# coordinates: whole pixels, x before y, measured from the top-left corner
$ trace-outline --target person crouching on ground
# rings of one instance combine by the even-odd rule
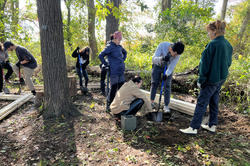
[[[185,45],[181,42],[177,42],[173,44],[172,44],[168,42],[164,42],[159,44],[152,59],[153,64],[152,69],[151,80],[151,84],[150,95],[152,107],[155,107],[156,105],[154,101],[156,95],[157,89],[161,80],[161,76],[164,72],[165,65],[167,68],[165,75],[163,76],[164,84],[164,105],[165,103],[164,109],[164,113],[170,113],[170,110],[168,106],[170,102],[172,76],[174,69],[180,58],[180,55],[183,53]]]
[[[6,72],[5,79],[4,77],[6,83],[10,83],[9,80],[10,76],[12,75],[13,71],[12,67],[8,59],[8,55],[6,51],[4,51],[4,48],[2,43],[0,43],[0,92],[2,92],[3,88],[3,68],[7,69],[7,74]]]
[[[218,111],[219,95],[221,87],[225,81],[228,75],[228,70],[232,62],[232,55],[233,49],[231,45],[224,37],[225,29],[226,25],[225,23],[218,20],[211,23],[207,26],[208,35],[211,40],[202,53],[202,55],[199,66],[199,76],[197,85],[201,88],[200,93],[198,97],[194,115],[189,128],[185,129],[180,129],[181,133],[192,134],[197,134],[197,130],[201,127],[209,131],[214,132],[216,131],[216,127],[218,122]],[[207,105],[209,105],[209,115],[210,113],[208,125],[201,125],[203,116],[207,109]]]
[[[88,75],[86,69],[87,65],[89,64],[89,60],[90,48],[88,47],[82,48],[84,49],[78,50],[80,49],[78,46],[72,54],[72,57],[77,58],[76,67],[76,71],[78,75],[79,79],[79,83],[82,90],[83,89],[83,85],[82,76],[84,77],[85,81],[85,88],[87,89],[88,82],[89,78],[88,80]],[[80,62],[81,64],[81,70],[80,67]],[[80,59],[79,57],[80,54]]]
[[[20,82],[23,83],[25,82],[29,88],[31,92],[35,97],[36,93],[31,77],[32,78],[34,71],[34,70],[37,66],[37,63],[35,59],[31,53],[25,48],[21,46],[14,45],[12,42],[8,41],[7,40],[4,44],[5,51],[6,50],[11,51],[15,50],[17,56],[19,61],[13,67],[13,69],[16,75],[19,76]],[[21,68],[23,69],[24,79],[18,75]]]
[[[152,108],[150,102],[146,97],[145,93],[140,90],[139,88],[140,88],[142,84],[142,80],[141,77],[137,76],[136,75],[133,79],[123,84],[121,88],[118,91],[113,101],[110,106],[111,112],[119,118],[122,116],[120,115],[134,115],[140,110],[143,105],[144,103],[146,107],[146,109],[148,112],[152,112]]]

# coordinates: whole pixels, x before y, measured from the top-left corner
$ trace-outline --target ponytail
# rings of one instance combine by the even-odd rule
[[[208,25],[207,24],[207,29],[209,29],[213,31],[215,31],[216,35],[224,35],[226,26],[226,23],[223,21],[218,20],[216,21],[215,21],[211,23]]]

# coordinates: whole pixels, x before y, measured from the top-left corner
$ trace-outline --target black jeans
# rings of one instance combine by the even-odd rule
[[[4,68],[7,69],[7,73],[5,75],[5,79],[8,80],[11,75],[12,75],[13,71],[12,67],[9,61],[5,61],[7,62],[2,62],[4,63],[0,64],[0,92],[2,92],[3,86],[3,77],[4,73],[3,70]]]
[[[136,115],[136,113],[140,110],[144,103],[144,100],[139,98],[136,98],[135,101],[134,99],[130,105],[130,108],[127,110],[123,111],[116,115],[119,115],[117,116],[126,115]]]
[[[106,86],[105,82],[107,71],[105,68],[101,67],[101,66],[100,64],[101,73],[101,77],[100,84],[101,91],[103,94],[107,94],[105,92],[105,86]]]

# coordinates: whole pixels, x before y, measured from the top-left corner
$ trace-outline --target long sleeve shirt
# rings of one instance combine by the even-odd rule
[[[82,70],[85,70],[87,66],[89,63],[89,55],[88,53],[87,55],[85,51],[78,53],[77,50],[77,49],[72,53],[72,57],[77,58],[76,65],[77,68],[80,68],[80,63],[79,63],[81,59],[81,64]],[[79,58],[78,54],[79,56],[80,54],[80,60]]]
[[[199,68],[199,77],[198,81],[200,84],[207,83],[218,83],[218,82],[226,79],[228,75],[228,70],[232,62],[232,55],[233,49],[231,45],[224,37],[225,36],[219,36],[210,42],[202,53],[202,57],[200,61]]]
[[[28,68],[35,69],[37,67],[37,63],[35,59],[31,53],[25,48],[21,46],[17,46],[15,52],[16,50],[16,54],[20,62],[21,61],[26,60],[29,62],[24,64],[23,65],[23,66]]]
[[[169,61],[167,63],[163,60],[161,59],[165,56],[166,56],[169,51],[169,47],[171,46],[171,43],[167,42],[162,42],[164,43],[160,43],[158,46],[152,59],[153,64],[156,65],[164,67],[164,65],[167,65],[168,67],[166,73],[167,76],[171,75],[180,58],[180,55],[178,55],[174,57],[171,56]]]

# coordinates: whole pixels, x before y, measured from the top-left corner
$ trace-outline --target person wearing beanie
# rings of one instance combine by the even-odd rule
[[[172,43],[166,42],[164,42],[159,44],[152,59],[153,65],[152,67],[151,82],[150,96],[152,107],[155,109],[156,105],[154,101],[156,95],[157,89],[161,80],[161,76],[163,75],[163,76],[164,84],[164,113],[170,113],[170,110],[168,106],[170,102],[171,89],[171,85],[172,77],[174,69],[180,58],[180,55],[183,53],[184,49],[184,44],[181,42]],[[164,72],[165,67],[166,65],[166,71],[164,76],[163,74]]]
[[[120,31],[116,31],[113,35],[113,40],[109,43],[107,44],[105,49],[99,54],[99,60],[100,58],[102,64],[107,68],[107,65],[110,71],[110,82],[111,88],[110,92],[108,96],[108,104],[109,106],[112,102],[115,96],[117,90],[122,86],[125,81],[124,73],[125,69],[125,65],[124,61],[126,60],[127,54],[126,50],[120,45],[120,43],[122,39],[122,34]],[[108,62],[106,61],[105,60],[104,56],[107,56]]]
[[[37,67],[37,63],[35,59],[31,53],[25,48],[21,46],[18,46],[9,41],[6,41],[4,44],[4,49],[7,51],[15,51],[19,61],[13,66],[13,69],[16,75],[19,76],[19,70],[23,68],[24,80],[21,76],[20,81],[22,83],[24,83],[25,80],[25,82],[34,96],[36,95],[36,92],[33,84],[32,79],[31,79],[35,69]]]

